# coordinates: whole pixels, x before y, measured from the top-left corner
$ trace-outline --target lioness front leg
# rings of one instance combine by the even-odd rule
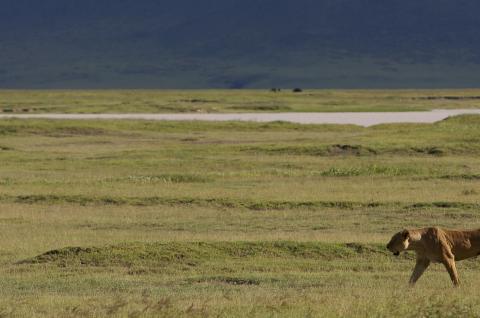
[[[454,285],[457,286],[459,285],[458,272],[457,274],[456,266],[455,262],[453,258],[445,258],[442,262],[446,268]]]
[[[410,279],[409,283],[413,286],[416,282],[428,267],[430,264],[430,260],[422,258],[418,259],[417,258],[416,264]]]

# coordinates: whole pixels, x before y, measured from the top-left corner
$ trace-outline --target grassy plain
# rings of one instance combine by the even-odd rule
[[[411,254],[395,258],[387,253],[384,246],[391,234],[403,228],[437,225],[455,228],[480,227],[480,116],[461,116],[430,125],[410,124],[381,125],[368,128],[354,126],[239,123],[173,122],[0,120],[0,316],[27,317],[350,317],[479,317],[478,288],[480,263],[473,261],[458,263],[462,287],[454,290],[444,269],[437,265],[432,266],[414,289],[408,288],[407,283],[414,262]]]
[[[275,93],[268,90],[90,90],[0,90],[0,112],[31,113],[165,113],[188,112],[230,113],[245,112],[327,112],[350,111],[354,112],[377,111],[421,111],[434,109],[471,108],[480,108],[480,89],[432,90],[306,90],[301,93],[294,93],[289,89],[285,89],[280,92]]]

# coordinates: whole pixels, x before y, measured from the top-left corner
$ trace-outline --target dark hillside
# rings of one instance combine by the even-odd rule
[[[480,79],[480,21],[477,14],[480,10],[480,3],[466,0],[409,0],[405,1],[357,0],[143,0],[63,1],[59,0],[0,0],[0,86],[5,87],[211,87],[259,87],[282,86],[328,87],[475,87]]]

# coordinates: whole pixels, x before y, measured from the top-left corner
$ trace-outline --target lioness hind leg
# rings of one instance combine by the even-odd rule
[[[458,272],[457,274],[456,266],[455,262],[453,258],[447,258],[445,259],[444,259],[442,263],[443,263],[447,270],[454,285],[457,286],[459,285]]]
[[[428,267],[430,264],[430,260],[426,259],[417,259],[416,264],[410,279],[409,282],[412,285],[414,285]]]

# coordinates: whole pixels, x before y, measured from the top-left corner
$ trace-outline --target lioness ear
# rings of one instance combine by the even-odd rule
[[[405,228],[402,232],[402,235],[404,239],[405,239],[409,238],[410,234],[408,230],[406,229]]]

